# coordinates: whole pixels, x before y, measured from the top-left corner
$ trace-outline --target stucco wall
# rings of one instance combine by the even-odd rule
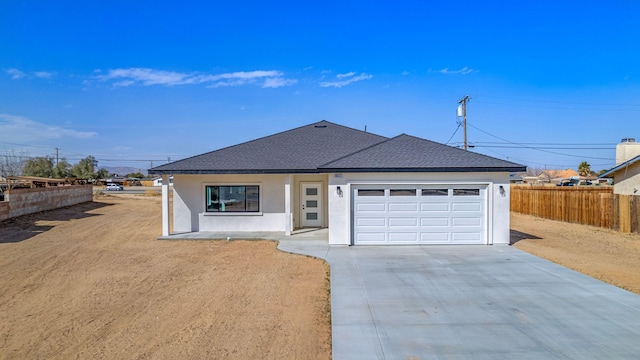
[[[614,174],[614,193],[624,195],[640,195],[640,162],[637,162],[626,168],[621,169]],[[638,190],[634,192],[635,188]]]
[[[285,185],[286,175],[174,175],[173,215],[175,232],[206,231],[286,231],[285,203]],[[487,187],[487,239],[490,244],[509,244],[509,199],[510,195],[509,174],[505,173],[434,173],[428,174],[406,173],[385,173],[372,174],[368,173],[305,175],[291,175],[292,192],[291,196],[294,227],[299,227],[300,183],[305,182],[320,182],[324,184],[324,226],[329,228],[329,243],[347,245],[351,243],[351,186],[355,184],[370,183],[452,184],[481,184]],[[205,205],[204,201],[205,185],[237,185],[257,184],[261,185],[261,214],[233,214],[205,213]],[[340,186],[342,195],[338,195],[337,186]],[[499,186],[503,187],[502,194]]]
[[[8,208],[8,213],[7,218],[10,218],[73,205],[93,200],[92,185],[74,185],[66,186],[45,188],[25,189],[15,189],[5,192],[5,201],[3,206]],[[0,220],[3,220],[2,215],[7,212],[0,210]]]
[[[374,183],[409,184],[442,184],[447,185],[452,183],[465,184],[487,184],[487,236],[490,244],[509,244],[510,238],[510,226],[509,199],[510,193],[508,172],[503,173],[428,173],[424,174],[414,173],[378,173],[328,174],[329,187],[328,192],[329,212],[331,216],[329,224],[329,243],[333,245],[349,245],[351,240],[351,186],[355,184]],[[341,188],[342,196],[338,195],[337,186]],[[500,185],[504,190],[501,194]]]
[[[173,213],[174,225],[174,232],[205,231],[285,231],[286,224],[284,208],[284,187],[285,175],[174,175],[174,209]],[[205,185],[240,185],[247,185],[256,184],[260,185],[260,201],[261,213],[232,214],[228,213],[205,213]]]

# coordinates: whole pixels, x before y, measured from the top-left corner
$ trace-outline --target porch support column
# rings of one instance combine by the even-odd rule
[[[161,184],[162,194],[162,236],[168,236],[170,233],[170,226],[169,215],[170,211],[169,202],[169,175],[163,174],[162,177],[162,186]]]
[[[291,198],[292,200],[291,191],[291,175],[287,174],[285,177],[285,217],[285,225],[286,227],[285,232],[285,236],[290,236],[292,229],[293,225],[291,207]]]

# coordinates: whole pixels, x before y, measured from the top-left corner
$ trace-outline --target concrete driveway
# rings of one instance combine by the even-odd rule
[[[330,247],[322,240],[285,240],[280,241],[280,250],[316,256],[327,260],[331,268],[333,359],[401,359],[406,360],[429,359],[637,359],[640,353],[640,296],[615,287],[508,246],[462,246]]]

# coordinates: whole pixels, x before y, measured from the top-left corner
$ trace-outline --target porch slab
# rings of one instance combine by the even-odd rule
[[[291,235],[287,236],[284,232],[240,232],[236,231],[222,232],[206,232],[208,231],[194,232],[176,233],[166,236],[162,236],[157,239],[162,240],[274,240],[278,241],[285,240],[315,240],[324,241],[325,247],[328,240],[328,228],[301,229],[293,231]]]

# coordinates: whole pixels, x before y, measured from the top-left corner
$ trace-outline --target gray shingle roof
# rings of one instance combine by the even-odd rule
[[[403,134],[391,139],[329,122],[324,120],[319,122],[171,163],[150,169],[148,173],[163,174],[288,173],[352,172],[427,171],[526,171],[524,166],[514,163],[444,145],[427,140]]]
[[[153,168],[148,172],[161,174],[166,173],[279,173],[317,172],[318,166],[388,139],[382,136],[358,130],[329,122],[324,120],[319,122],[207,153]]]
[[[352,172],[365,170],[370,171],[453,171],[457,172],[464,171],[524,171],[525,167],[515,163],[445,145],[405,134],[398,136],[323,165],[319,169],[329,171]]]

